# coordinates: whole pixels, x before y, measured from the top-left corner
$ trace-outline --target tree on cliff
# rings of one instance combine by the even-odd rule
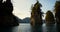
[[[41,9],[42,5],[40,4],[38,0],[37,1],[32,7],[31,10],[32,10],[31,13],[31,24],[34,25],[38,25],[42,24],[42,14]]]
[[[56,21],[59,25],[60,23],[60,1],[56,1],[55,6],[55,10],[54,8],[55,13]]]
[[[55,21],[53,13],[49,10],[46,12],[46,18],[45,16],[46,23],[50,23],[48,24],[52,23],[55,23]]]

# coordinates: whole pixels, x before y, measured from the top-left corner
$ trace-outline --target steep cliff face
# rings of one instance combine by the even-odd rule
[[[8,15],[0,17],[0,25],[3,26],[15,26],[19,25],[18,22],[18,20],[14,17],[16,16],[11,15]]]
[[[53,13],[49,10],[46,12],[46,17],[45,18],[47,26],[49,24],[55,24],[55,21]]]
[[[31,25],[33,26],[37,25],[41,25],[42,23],[42,13],[40,8],[43,6],[39,3],[39,1],[37,1],[37,3],[32,7],[31,18]]]
[[[11,2],[11,0],[5,0],[7,1],[3,3],[2,0],[0,2],[0,11],[1,9],[0,14],[0,25],[3,26],[14,26],[18,25],[17,19],[16,18],[13,14],[12,11],[13,13],[13,6]]]
[[[56,23],[59,24],[60,24],[60,0],[58,2],[57,0],[54,7],[56,8],[54,9],[55,13]]]

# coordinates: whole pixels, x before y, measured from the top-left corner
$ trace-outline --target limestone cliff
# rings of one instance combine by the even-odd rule
[[[2,0],[0,2],[0,26],[14,26],[18,25],[17,19],[15,17],[12,12],[13,12],[13,3],[12,5],[11,0],[6,0],[6,2],[2,2]]]
[[[31,25],[33,26],[37,25],[41,25],[42,23],[42,13],[40,8],[43,6],[38,2],[40,1],[37,1],[32,8],[31,15]]]

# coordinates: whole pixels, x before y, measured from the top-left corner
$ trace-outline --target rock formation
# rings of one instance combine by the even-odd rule
[[[42,13],[40,8],[43,6],[38,2],[40,1],[37,1],[34,5],[33,7],[32,5],[31,17],[30,21],[31,19],[31,25],[33,26],[37,25],[41,25],[42,23]]]
[[[17,19],[15,17],[12,12],[13,12],[13,3],[12,5],[11,0],[6,0],[6,2],[1,2],[4,0],[1,0],[0,3],[0,25],[3,26],[14,26],[18,25]]]
[[[47,26],[49,24],[55,24],[55,21],[53,13],[49,10],[46,12],[46,17],[45,18]]]
[[[60,1],[56,1],[55,6],[55,10],[54,8],[55,13],[56,23],[59,24],[60,24]]]

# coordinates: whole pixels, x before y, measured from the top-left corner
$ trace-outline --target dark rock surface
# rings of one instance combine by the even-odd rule
[[[13,12],[13,3],[12,5],[11,0],[6,0],[6,2],[1,2],[4,0],[1,0],[0,3],[0,26],[14,26],[18,25],[18,23],[16,17],[17,16],[14,16],[12,12]]]

